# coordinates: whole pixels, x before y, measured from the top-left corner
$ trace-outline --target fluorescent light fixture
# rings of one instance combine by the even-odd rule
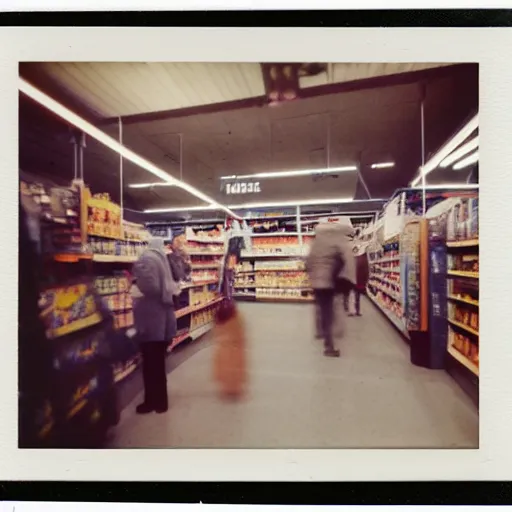
[[[439,189],[455,190],[459,189],[462,190],[469,189],[467,190],[474,189],[478,189],[480,185],[476,184],[469,184],[463,183],[459,184],[453,183],[448,184],[428,185],[424,188],[427,190],[441,190]],[[414,187],[418,190],[422,190],[422,187]]]
[[[479,117],[477,113],[460,131],[455,134],[453,138],[448,141],[433,157],[420,168],[420,175],[411,182],[411,186],[415,186],[421,182],[423,176],[427,175],[441,164],[442,161],[446,158],[472,134],[479,126]]]
[[[223,176],[219,179],[226,180],[230,180],[237,179],[235,180],[252,179],[277,178],[281,178],[301,176],[310,175],[342,172],[357,171],[357,166],[353,165],[349,166],[332,167],[323,169],[297,170],[285,171],[265,172],[255,173],[255,174],[239,175]]]
[[[479,147],[479,138],[478,136],[473,139],[465,144],[461,146],[453,152],[441,162],[440,167],[444,168],[448,167],[461,158],[465,155],[473,151]]]
[[[130,150],[108,135],[68,109],[21,78],[19,78],[19,90],[35,101],[63,119],[76,127],[128,160],[151,173],[158,178],[171,185],[177,186],[204,201],[211,204],[215,208],[220,209],[232,216],[237,217],[229,209],[214,200],[194,187],[184,182],[173,177],[162,169]]]
[[[376,163],[371,165],[371,168],[374,169],[391,168],[395,166],[395,163],[393,162],[383,162],[381,163]]]
[[[245,203],[236,205],[229,205],[229,208],[236,209],[264,208],[267,207],[290,207],[294,206],[317,205],[327,204],[344,203],[351,202],[354,200],[348,196],[343,198],[318,199],[286,201],[264,202]]]
[[[479,154],[478,150],[467,157],[463,159],[456,163],[453,167],[454,170],[460,170],[465,168],[479,161]]]
[[[221,209],[214,205],[206,205],[202,206],[180,207],[172,208],[150,209],[144,210],[144,213],[148,214],[163,213],[187,212],[196,211],[201,211],[216,210]]]
[[[164,187],[175,186],[175,184],[174,183],[162,182],[157,182],[153,183],[141,183],[131,184],[130,183],[129,188],[143,189],[143,188]]]

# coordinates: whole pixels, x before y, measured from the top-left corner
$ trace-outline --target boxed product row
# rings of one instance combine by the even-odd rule
[[[86,403],[87,399],[99,388],[99,380],[97,376],[92,376],[86,383],[78,385],[74,390],[71,395],[69,402],[69,407],[67,415],[68,419],[76,415],[83,407]]]
[[[453,303],[449,303],[448,307],[448,311],[449,319],[454,321],[467,327],[475,331],[479,331],[479,313],[478,308],[469,309]]]
[[[291,245],[293,246],[298,245],[298,236],[271,236],[269,237],[252,237],[252,247],[271,247],[286,246]]]
[[[195,241],[188,241],[186,248],[187,252],[192,255],[195,253],[207,253],[215,255],[221,255],[224,253],[224,249],[223,245],[219,244],[210,244],[205,242],[203,243]]]
[[[191,258],[191,264],[199,266],[204,265],[216,264],[220,265],[222,261],[222,256],[220,255],[211,255],[202,256],[192,255]]]
[[[280,261],[276,260],[277,261],[256,261],[254,266],[254,270],[258,271],[262,270],[293,271],[297,270],[305,271],[305,262],[302,260],[284,260]]]
[[[133,308],[133,299],[131,293],[119,293],[105,296],[104,300],[109,310],[113,312],[127,311]]]
[[[215,270],[210,270],[206,269],[204,270],[194,270],[191,274],[191,278],[193,282],[200,282],[204,281],[217,280],[218,282],[219,276],[219,272]]]
[[[114,325],[115,329],[123,329],[131,327],[134,325],[134,318],[132,310],[128,310],[120,313],[116,313],[114,316]]]
[[[311,292],[298,289],[282,289],[256,288],[256,298],[260,298],[282,300],[313,300],[313,295]]]
[[[284,287],[300,287],[307,288],[310,286],[308,276],[305,272],[267,272],[261,271],[256,274],[255,282],[256,286],[260,286],[267,287],[265,286]]]
[[[195,306],[208,303],[218,297],[218,291],[207,286],[206,286],[202,288],[190,288],[189,293],[189,306]]]
[[[138,257],[147,249],[147,242],[139,241],[114,240],[110,238],[105,238],[94,236],[90,236],[88,242],[90,249],[93,254],[105,255]]]
[[[186,227],[185,233],[187,240],[191,241],[195,240],[208,241],[213,241],[217,242],[224,241],[224,236],[225,232],[222,224],[217,224],[209,229],[205,229],[190,227]]]
[[[479,254],[448,254],[448,268],[451,270],[456,271],[479,272]]]
[[[100,330],[96,330],[95,332],[85,335],[75,341],[65,345],[62,350],[58,351],[54,357],[53,366],[55,370],[73,370],[76,365],[84,364],[89,362],[96,358],[99,352],[101,343],[104,343],[104,331]]]
[[[456,297],[465,300],[478,302],[479,292],[478,280],[473,279],[469,280],[457,279],[450,279],[448,282],[448,295]]]
[[[121,293],[127,293],[130,289],[130,279],[128,274],[124,273],[123,274],[112,276],[98,276],[95,278],[94,285],[96,290],[99,295],[105,295]]]
[[[90,235],[101,236],[119,239],[123,239],[122,218],[122,214],[120,206],[112,202],[108,194],[97,194],[87,201],[88,210],[87,233]]]
[[[401,303],[393,298],[389,295],[377,289],[374,289],[373,297],[379,304],[382,308],[393,315],[398,319],[402,319],[404,315],[403,310]]]
[[[234,286],[238,288],[239,287],[247,287],[254,286],[255,281],[253,276],[245,274],[241,274],[241,275],[236,277],[234,282]]]
[[[191,315],[190,326],[190,330],[192,331],[214,321],[216,312],[219,306],[216,305],[209,307],[194,313]]]
[[[75,285],[64,287],[54,288],[43,291],[40,296],[39,306],[41,311],[41,317],[47,330],[47,334],[49,338],[53,338],[65,335],[97,323],[101,322],[102,318],[98,308],[94,294],[88,284],[80,283]]]
[[[392,286],[387,283],[383,283],[382,281],[375,280],[373,277],[369,282],[369,286],[371,286],[375,291],[388,297],[399,303],[401,302],[400,291],[396,286]]]
[[[149,231],[142,225],[128,222],[123,220],[123,234],[124,240],[128,241],[137,242],[148,242],[150,237]]]
[[[472,340],[468,337],[460,333],[456,332],[450,328],[449,331],[449,345],[454,348],[477,366],[479,366],[479,346]]]
[[[477,239],[479,235],[478,197],[461,199],[459,203],[454,206],[449,212],[446,225],[446,235],[448,241],[467,240]]]

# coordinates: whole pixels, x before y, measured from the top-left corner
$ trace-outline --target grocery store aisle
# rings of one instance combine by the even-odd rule
[[[247,397],[238,403],[226,403],[219,399],[211,376],[213,348],[209,343],[169,374],[170,411],[164,415],[137,416],[133,411],[141,396],[126,408],[112,440],[110,447],[255,448],[478,448],[478,415],[474,405],[447,373],[414,367],[409,362],[408,346],[389,323],[368,300],[363,299],[363,318],[344,318],[345,332],[339,343],[341,359],[323,358],[320,342],[314,339],[314,322],[313,305],[306,304],[240,303],[240,309],[247,323],[250,388]]]

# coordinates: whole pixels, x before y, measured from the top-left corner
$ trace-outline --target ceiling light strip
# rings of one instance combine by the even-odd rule
[[[461,146],[453,152],[441,162],[440,167],[444,168],[448,167],[458,160],[467,154],[473,151],[479,147],[479,138],[478,136]]]
[[[420,175],[412,181],[411,186],[416,186],[421,180],[423,175],[427,175],[440,165],[443,160],[447,157],[471,135],[479,127],[479,116],[477,113],[460,131],[455,134],[453,138],[448,141],[425,165],[420,168]]]
[[[460,170],[465,168],[479,161],[479,152],[477,151],[456,163],[453,167],[454,170]]]
[[[219,179],[224,180],[262,179],[282,178],[313,175],[329,174],[343,172],[357,171],[357,166],[353,165],[349,166],[329,167],[330,168],[318,169],[281,171],[265,172],[261,172],[252,174],[223,176]]]
[[[376,163],[371,165],[371,168],[374,169],[391,168],[395,166],[395,163],[393,162],[383,162],[381,163]]]
[[[194,187],[184,182],[173,177],[162,169],[130,150],[102,131],[89,123],[23,79],[19,77],[19,90],[41,105],[84,132],[128,160],[151,173],[155,176],[170,184],[175,185],[185,190],[191,194],[219,209],[223,210],[230,215],[237,216],[227,208],[214,200]]]

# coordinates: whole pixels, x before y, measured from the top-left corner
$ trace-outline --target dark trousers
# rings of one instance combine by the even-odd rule
[[[145,342],[141,343],[142,367],[145,397],[144,402],[147,405],[156,409],[164,409],[168,407],[167,385],[166,362],[167,342]]]
[[[321,335],[323,336],[326,349],[334,349],[333,338],[334,307],[334,290],[323,290],[317,289],[315,292],[315,298],[320,318]]]

